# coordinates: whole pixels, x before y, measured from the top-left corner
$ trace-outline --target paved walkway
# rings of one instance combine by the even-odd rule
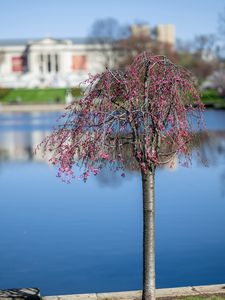
[[[221,295],[225,295],[225,284],[221,284],[219,285],[197,286],[181,287],[177,288],[157,289],[156,292],[156,297],[159,299],[173,299],[185,297],[190,296],[200,296]],[[124,292],[104,293],[82,294],[73,295],[53,296],[47,296],[42,298],[45,300],[141,300],[141,291],[130,291],[128,292]]]
[[[20,104],[16,105],[1,105],[0,108],[0,113],[14,113],[35,112],[54,112],[63,111],[66,105],[64,104],[32,104],[23,105]]]

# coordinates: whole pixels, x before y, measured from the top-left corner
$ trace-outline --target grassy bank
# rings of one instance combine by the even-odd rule
[[[67,90],[66,88],[53,88],[37,89],[39,88],[31,89],[5,89],[1,88],[0,91],[0,102],[4,104],[34,104],[55,103],[65,103],[65,98]],[[81,91],[79,88],[75,88],[71,90],[74,97],[79,97],[81,93]]]
[[[220,96],[216,90],[215,90],[209,89],[211,90],[204,91],[202,94],[202,100],[204,104],[208,107],[216,108],[225,109],[225,99]]]
[[[65,103],[65,99],[67,88],[53,88],[37,89],[39,88],[31,89],[12,89],[0,88],[0,103],[7,104],[34,104]],[[218,109],[225,109],[225,100],[214,90],[207,90],[202,93],[202,100],[206,106],[210,108],[210,107]],[[81,94],[81,90],[78,88],[73,88],[72,93],[74,97],[79,97]]]

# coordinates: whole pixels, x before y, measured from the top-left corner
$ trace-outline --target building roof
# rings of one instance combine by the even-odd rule
[[[24,45],[25,47],[26,43],[27,45],[28,39],[0,39],[0,46],[22,46]]]
[[[26,39],[0,39],[0,46],[25,46],[31,43],[32,42],[39,42],[46,38],[28,38]],[[60,42],[62,42],[66,40],[70,40],[73,44],[89,44],[94,42],[87,38],[50,38],[53,40]]]

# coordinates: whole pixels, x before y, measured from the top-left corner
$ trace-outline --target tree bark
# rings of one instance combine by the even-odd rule
[[[143,291],[142,300],[155,300],[155,223],[154,218],[155,220],[154,197],[154,171],[150,171],[144,172],[142,170],[142,178],[143,200]]]

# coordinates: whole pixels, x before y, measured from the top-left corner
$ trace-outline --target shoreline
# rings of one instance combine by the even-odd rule
[[[3,105],[3,103],[0,107],[0,113],[23,113],[42,112],[62,112],[65,108],[68,105],[64,104],[19,104],[15,105],[7,104]]]
[[[192,286],[173,288],[156,289],[156,299],[174,299],[182,297],[191,297],[200,296],[202,297],[218,295],[225,295],[225,284],[218,284],[216,285]],[[141,300],[142,291],[138,290],[138,291],[115,292],[107,293],[102,293],[80,294],[67,295],[55,296],[43,296],[42,299],[45,300]]]
[[[14,105],[8,104],[1,104],[0,107],[0,113],[23,113],[42,112],[63,112],[63,110],[69,105],[65,104],[12,104]],[[205,104],[206,111],[207,109],[220,110],[224,110],[225,108],[225,107],[214,106]]]
[[[25,104],[27,105],[20,104],[16,105],[12,105],[8,104],[10,105],[1,105],[0,108],[0,113],[23,113],[42,112],[61,112],[65,109],[66,105],[67,104]]]

